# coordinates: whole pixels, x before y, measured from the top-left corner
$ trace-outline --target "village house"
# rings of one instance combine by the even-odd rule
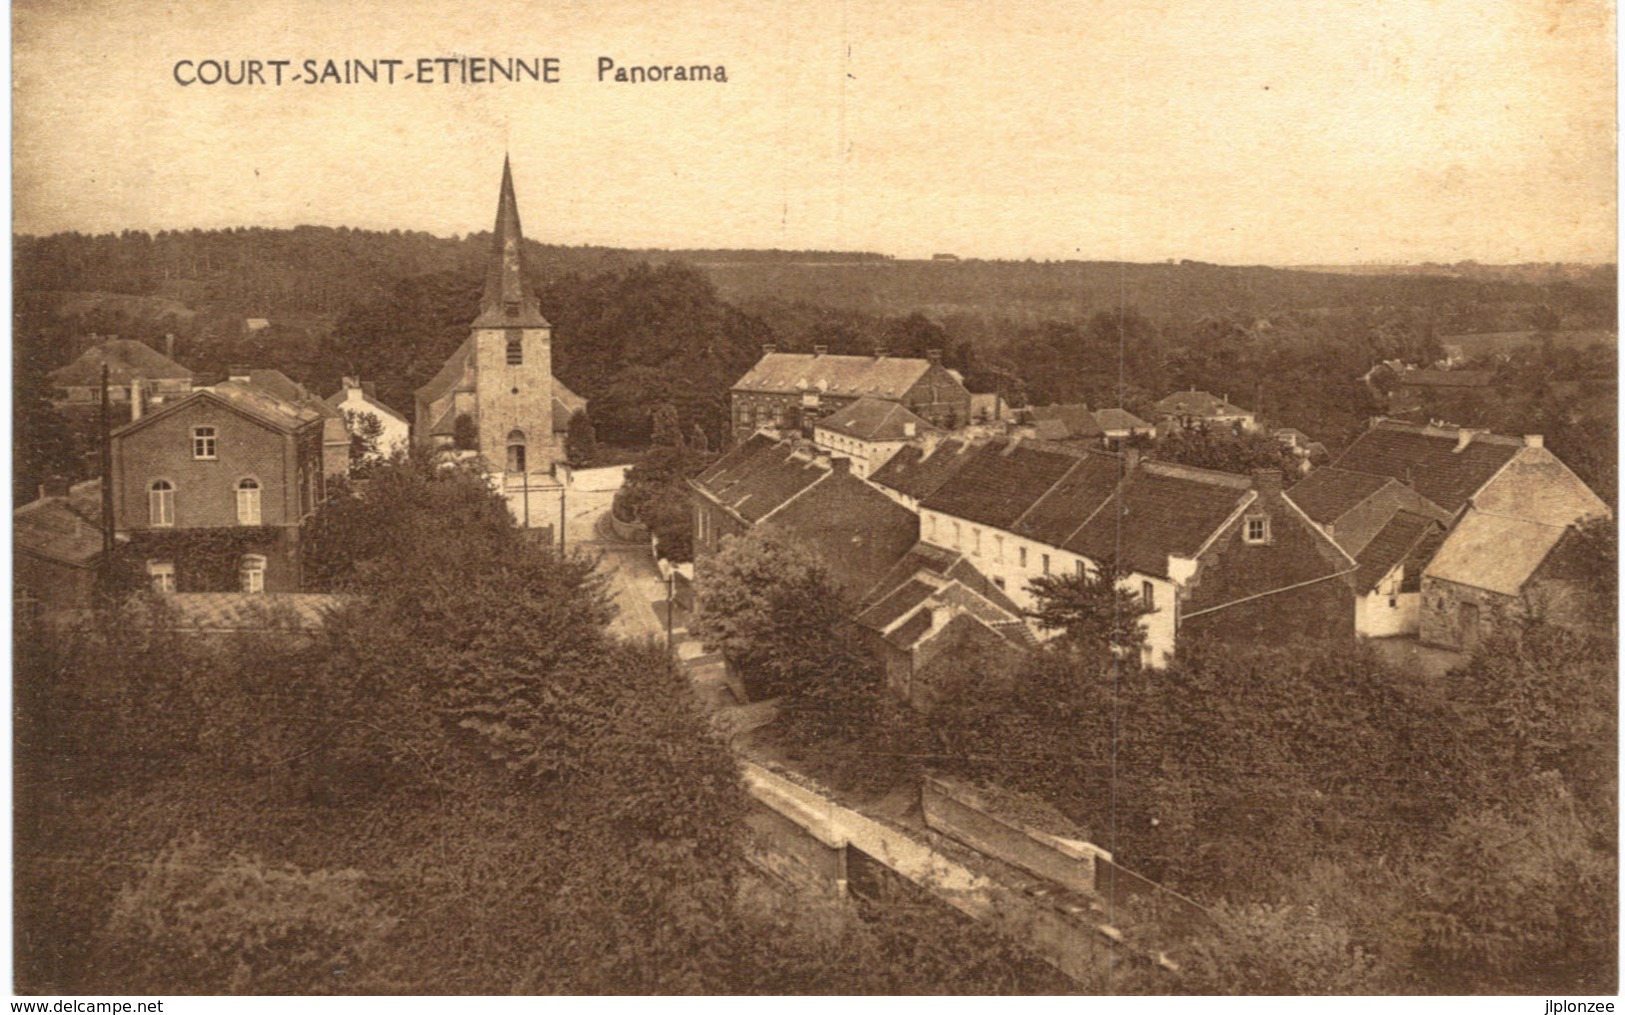
[[[349,433],[342,415],[339,411],[279,370],[233,367],[229,376],[230,383],[256,388],[270,394],[281,401],[307,408],[323,417],[323,468],[327,477],[346,476],[349,470]]]
[[[1301,431],[1294,428],[1278,428],[1270,432],[1272,437],[1293,451],[1299,461],[1299,474],[1307,474],[1319,463],[1327,461],[1330,457],[1329,451],[1323,443],[1316,441]]]
[[[503,493],[517,521],[527,527],[541,526],[556,516],[563,488],[552,472],[565,459],[564,438],[570,416],[586,402],[563,387],[551,373],[551,326],[542,313],[528,277],[521,226],[510,166],[505,158],[487,273],[478,315],[471,325],[470,335],[429,382],[417,390],[414,429],[417,441],[428,450],[462,451],[478,456],[492,484]]]
[[[815,346],[812,354],[779,353],[774,345],[764,345],[762,358],[733,386],[731,400],[732,425],[737,439],[743,440],[760,428],[769,428],[784,436],[813,434],[817,421],[863,398],[899,404],[934,427],[949,431],[965,425],[971,418],[971,396],[957,377],[941,365],[940,350],[930,350],[925,359],[891,357],[882,348],[872,356],[829,355],[825,346]]]
[[[1529,608],[1526,600],[1536,587],[1555,590],[1561,587],[1561,554],[1545,565],[1567,532],[1584,519],[1608,516],[1607,506],[1547,449],[1539,436],[1510,437],[1464,428],[1425,426],[1392,420],[1376,420],[1332,465],[1314,471],[1293,488],[1292,497],[1336,543],[1360,562],[1357,631],[1364,636],[1418,635],[1429,644],[1456,649],[1470,649],[1490,626]]]
[[[1099,444],[1103,436],[1103,430],[1093,413],[1082,403],[1032,406],[1025,411],[1026,421],[1030,426],[1032,436],[1036,439],[1087,447]]]
[[[697,561],[717,552],[729,536],[740,536],[758,526],[770,526],[791,533],[797,543],[819,556],[854,599],[870,588],[916,543],[918,530],[915,516],[851,473],[850,460],[832,456],[815,447],[758,434],[742,442],[690,481],[694,518],[694,553]]]
[[[1097,409],[1094,414],[1097,425],[1107,446],[1115,450],[1120,450],[1123,443],[1133,437],[1142,436],[1154,439],[1157,431],[1153,425],[1121,408]]]
[[[1405,369],[1397,373],[1388,396],[1388,410],[1399,415],[1420,412],[1428,396],[1476,396],[1488,393],[1494,381],[1494,372],[1486,370]]]
[[[287,402],[257,387],[229,381],[170,402],[113,431],[110,438],[112,503],[115,530],[140,560],[147,579],[156,591],[294,592],[301,588],[300,526],[324,496],[323,415],[308,406]]]
[[[1259,427],[1254,413],[1230,403],[1227,396],[1221,398],[1193,387],[1190,391],[1174,393],[1157,402],[1153,409],[1158,426],[1179,427],[1187,429],[1213,430],[1227,428],[1240,432],[1251,432]]]
[[[871,478],[878,485],[898,484],[897,495],[917,502],[922,543],[964,555],[1021,612],[1036,608],[1027,582],[1042,575],[1093,574],[1110,562],[1120,568],[1122,586],[1138,594],[1150,611],[1142,620],[1147,639],[1143,661],[1154,668],[1168,664],[1180,632],[1190,627],[1221,638],[1266,638],[1284,629],[1313,636],[1352,637],[1352,597],[1347,577],[1356,566],[1282,491],[1280,474],[1263,470],[1251,478],[1160,462],[1141,462],[1137,453],[1081,452],[1021,442],[993,441],[973,446],[904,450]]]
[[[906,444],[933,428],[921,418],[899,403],[864,397],[817,421],[813,429],[813,443],[834,455],[851,459],[853,475],[863,479],[887,461]]]
[[[341,414],[352,437],[356,435],[360,421],[367,416],[375,417],[380,427],[376,445],[377,458],[388,459],[397,454],[407,454],[410,438],[410,424],[407,418],[379,400],[373,383],[362,381],[354,377],[345,377],[339,390],[325,400],[327,405]]]
[[[191,392],[194,380],[192,372],[142,342],[114,336],[92,346],[70,363],[51,372],[49,378],[55,392],[54,405],[67,410],[93,410],[100,405],[103,366],[107,367],[110,402],[119,407],[118,423],[127,419],[132,401],[153,407]],[[173,339],[170,335],[167,345],[172,353]]]
[[[13,509],[14,585],[13,593],[16,619],[23,620],[64,610],[83,609],[91,605],[98,586],[103,547],[101,481],[97,479],[70,485],[64,480],[53,480],[41,486],[36,500]]]

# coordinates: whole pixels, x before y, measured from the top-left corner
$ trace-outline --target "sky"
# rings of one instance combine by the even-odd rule
[[[20,0],[13,5],[13,231],[29,234],[311,224],[460,234],[490,229],[503,155],[510,154],[527,237],[558,244],[867,250],[896,255],[1290,264],[1444,261],[1615,261],[1615,20],[1607,0],[1051,0],[1047,2],[696,2],[311,2],[218,0],[206,5]],[[174,75],[179,60],[286,60],[403,59],[459,55],[559,59],[559,83],[180,86]],[[723,65],[729,81],[625,84],[596,80],[601,56],[623,65]]]

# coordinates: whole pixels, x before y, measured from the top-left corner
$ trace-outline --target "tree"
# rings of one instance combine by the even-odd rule
[[[1114,658],[1137,667],[1146,635],[1139,619],[1151,612],[1137,593],[1123,586],[1127,574],[1108,562],[1089,574],[1045,575],[1029,580],[1028,590],[1037,599],[1037,609],[1030,614],[1043,630],[1062,630],[1065,646],[1089,658],[1104,662]]]
[[[591,418],[585,410],[577,410],[570,418],[566,435],[566,455],[572,467],[579,468],[591,467],[598,453],[596,431]]]
[[[671,448],[681,451],[684,446],[676,407],[670,403],[663,403],[655,407],[652,419],[651,446],[659,448]]]
[[[381,455],[379,443],[383,434],[383,425],[378,416],[371,412],[346,409],[344,413],[345,423],[351,435],[349,454],[349,460],[352,470],[377,460]]]
[[[832,660],[843,654],[837,628],[845,616],[843,598],[830,569],[817,558],[772,529],[756,529],[743,537],[729,540],[720,552],[700,561],[695,575],[700,607],[690,629],[710,651],[718,651],[740,672],[755,698],[804,692],[821,681]]]
[[[1298,476],[1299,460],[1293,450],[1268,434],[1257,432],[1235,432],[1227,428],[1206,430],[1175,428],[1158,435],[1151,455],[1158,459],[1196,467],[1241,474],[1247,474],[1256,469],[1275,469],[1288,476]]]
[[[702,454],[709,453],[710,449],[708,436],[702,426],[696,421],[691,430],[689,440],[689,447]]]

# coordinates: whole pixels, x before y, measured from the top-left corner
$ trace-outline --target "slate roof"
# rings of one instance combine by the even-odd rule
[[[43,498],[16,508],[13,515],[13,545],[19,550],[71,565],[86,566],[102,551],[100,497],[100,479],[77,483],[68,497],[55,496]]]
[[[1151,430],[1153,425],[1120,408],[1103,408],[1095,411],[1094,416],[1097,424],[1102,431],[1129,430]]]
[[[1444,540],[1425,572],[1426,576],[1511,596],[1518,595],[1527,581],[1561,539],[1568,528],[1478,511],[1470,511],[1456,525]]]
[[[553,401],[553,430],[557,433],[567,432],[570,418],[578,411],[584,411],[587,406],[587,400],[573,392],[561,383],[557,378],[551,377]]]
[[[820,466],[804,451],[799,451],[792,442],[777,442],[758,433],[725,455],[692,481],[695,487],[753,525],[831,473],[827,466]]]
[[[855,619],[858,624],[879,630],[883,630],[933,595],[937,590],[935,586],[912,577],[897,587],[878,602],[858,614]]]
[[[930,424],[901,404],[865,396],[818,421],[816,427],[867,441],[894,441],[903,440],[931,429]],[[908,423],[913,423],[913,434],[906,432]]]
[[[992,441],[977,446],[951,478],[921,502],[921,507],[1000,529],[1010,530],[1021,515],[1048,492],[1080,460],[1077,456],[1053,450],[1035,448],[1016,442]]]
[[[945,440],[930,449],[913,446],[905,446],[879,469],[869,475],[870,481],[921,501],[932,495],[970,459],[975,446],[960,440]]]
[[[793,394],[813,389],[832,395],[873,397],[896,400],[906,394],[931,368],[928,360],[911,358],[780,353],[765,354],[733,387],[733,391],[765,393]]]
[[[907,650],[913,649],[918,641],[930,630],[933,620],[929,610],[921,610],[897,628],[884,636],[886,640],[899,648]]]
[[[417,399],[431,404],[454,390],[474,391],[472,380],[467,380],[468,367],[473,348],[473,337],[471,334],[452,354],[433,378],[415,391]]]
[[[323,419],[324,415],[313,408],[287,402],[265,391],[235,382],[226,381],[209,388],[201,389],[158,407],[141,417],[114,430],[113,435],[118,436],[148,425],[154,420],[198,404],[197,400],[206,399],[233,408],[258,421],[278,430],[291,433],[310,423]]]
[[[524,241],[509,161],[505,156],[492,242],[492,251],[480,304],[480,313],[472,326],[476,328],[532,328],[549,326],[530,287],[525,265]],[[508,306],[515,308],[515,313],[508,313]]]
[[[1030,409],[1033,420],[1040,424],[1060,424],[1060,436],[1048,436],[1040,428],[1039,437],[1056,440],[1093,438],[1101,436],[1102,428],[1085,403],[1055,404]]]
[[[1429,536],[1442,536],[1442,528],[1430,518],[1403,510],[1395,513],[1386,525],[1366,544],[1357,557],[1356,591],[1361,594],[1371,591],[1395,566],[1410,557],[1415,549]]]
[[[919,542],[881,577],[862,599],[864,603],[875,604],[924,571],[944,579],[958,582],[1011,615],[1021,616],[1021,608],[959,552]]]
[[[1186,391],[1172,393],[1156,403],[1155,410],[1162,414],[1213,417],[1219,416],[1252,415],[1250,411],[1239,407],[1205,391]]]
[[[1333,464],[1339,469],[1393,478],[1410,484],[1418,493],[1447,512],[1455,513],[1521,450],[1523,443],[1520,439],[1484,433],[1475,434],[1465,448],[1458,452],[1458,431],[1384,420],[1365,432]]]
[[[294,381],[279,370],[271,369],[256,369],[249,372],[249,384],[286,402],[311,408],[325,417],[342,419],[342,413],[334,406],[314,395],[302,385]]]
[[[1148,461],[1121,486],[1115,502],[1108,504],[1069,538],[1062,548],[1097,561],[1117,561],[1120,566],[1151,575],[1168,577],[1168,556],[1192,557],[1253,494],[1246,477]]]
[[[1323,525],[1332,524],[1393,481],[1388,477],[1348,471],[1334,466],[1315,469],[1291,488],[1291,498],[1310,518]]]
[[[1070,470],[1044,494],[1027,506],[1012,528],[1013,532],[1053,546],[1060,546],[1114,496],[1123,462],[1118,456],[1096,452],[1075,462]]]
[[[1406,371],[1397,375],[1396,382],[1399,386],[1437,388],[1468,388],[1487,387],[1491,385],[1495,375],[1493,371],[1475,370],[1448,371],[1426,369]]]
[[[127,339],[111,339],[87,350],[71,363],[51,372],[49,376],[54,385],[64,387],[98,387],[101,382],[101,371],[104,364],[109,368],[109,384],[127,386],[135,379],[148,380],[160,379],[191,380],[193,375],[191,371],[139,341]]]

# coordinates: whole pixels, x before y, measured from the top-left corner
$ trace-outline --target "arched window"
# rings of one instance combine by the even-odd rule
[[[246,593],[264,593],[264,579],[266,567],[266,557],[259,555],[245,555],[242,559],[240,568],[241,590]]]
[[[507,436],[507,472],[522,473],[526,472],[526,435],[522,430],[514,429]]]
[[[257,480],[250,478],[245,478],[238,483],[236,489],[237,516],[240,525],[261,525],[261,487]]]
[[[149,486],[149,527],[170,527],[174,525],[174,485],[166,480],[156,480]]]

